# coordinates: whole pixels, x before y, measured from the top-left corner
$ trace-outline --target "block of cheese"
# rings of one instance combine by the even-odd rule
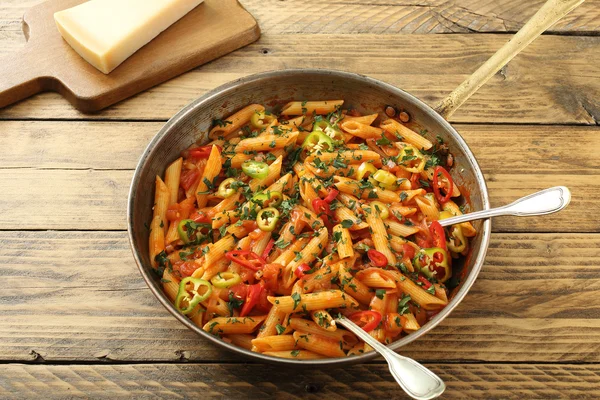
[[[204,0],[92,0],[77,6],[55,13],[54,18],[59,31],[68,44],[83,58],[103,73],[108,74],[134,53],[174,23],[200,4]]]

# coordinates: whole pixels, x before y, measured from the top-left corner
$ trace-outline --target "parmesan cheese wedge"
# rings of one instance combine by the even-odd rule
[[[67,43],[83,58],[103,73],[108,74],[139,49],[149,42],[159,34],[200,4],[204,0],[92,0],[77,6],[55,13],[54,18],[59,31]]]

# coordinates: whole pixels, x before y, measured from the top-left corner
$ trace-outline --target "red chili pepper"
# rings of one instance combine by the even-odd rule
[[[266,263],[266,261],[255,253],[247,250],[233,250],[225,253],[226,258],[243,266],[252,270],[257,271],[263,267]]]
[[[408,258],[412,260],[414,258],[415,254],[415,248],[408,244],[403,244],[403,254]]]
[[[269,254],[273,248],[274,246],[275,241],[274,239],[270,239],[270,240],[268,243],[261,256],[262,259],[265,260],[267,259]]]
[[[304,263],[300,265],[295,269],[294,273],[296,276],[296,277],[300,279],[305,275],[306,271],[310,270],[311,268],[308,264]]]
[[[373,264],[374,265],[378,267],[383,267],[388,265],[388,260],[386,256],[382,253],[374,249],[370,249],[367,253],[368,257]]]
[[[245,302],[240,312],[240,316],[243,317],[247,316],[258,302],[260,298],[263,289],[262,285],[260,283],[248,286],[248,289]]]
[[[369,332],[373,330],[378,326],[382,319],[382,315],[376,311],[368,310],[370,311],[360,311],[349,315],[349,319],[361,327],[364,331]]]
[[[208,146],[203,146],[189,150],[189,156],[194,158],[201,159],[207,158],[209,157],[212,150],[212,145],[206,145]],[[223,150],[221,146],[216,145],[220,153],[222,153],[222,149]]]
[[[449,201],[451,197],[453,191],[454,185],[453,181],[448,171],[441,166],[437,166],[434,170],[433,183],[433,190],[435,195],[437,199],[440,203],[445,203]],[[441,188],[439,180],[439,176],[440,174],[446,177],[448,183],[448,187],[444,188],[446,195],[442,197],[440,190]]]
[[[420,174],[414,173],[411,176],[410,180],[411,184],[411,189],[415,190],[420,188]]]
[[[313,199],[312,204],[313,208],[318,217],[322,218],[328,230],[331,230],[333,226],[332,221],[332,211],[329,206],[329,204],[325,200],[319,199]]]
[[[327,196],[323,199],[326,203],[330,204],[337,196],[339,193],[338,189],[332,188],[329,192]]]
[[[434,246],[442,248],[447,251],[446,239],[444,229],[438,221],[433,221],[429,228],[433,243]]]
[[[423,276],[419,276],[417,280],[423,284],[423,288],[427,290],[428,289],[432,286],[431,282],[424,277]]]
[[[181,175],[180,181],[180,185],[183,189],[187,191],[196,181],[199,178],[200,174],[199,170],[197,168],[193,168],[195,169],[188,170]]]

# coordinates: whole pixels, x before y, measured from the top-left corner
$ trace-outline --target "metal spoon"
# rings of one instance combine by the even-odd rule
[[[446,388],[444,383],[438,376],[415,360],[400,355],[391,350],[379,342],[352,321],[341,315],[334,320],[348,329],[379,353],[386,359],[391,373],[397,382],[408,395],[415,399],[422,400],[432,399],[441,395]]]
[[[571,199],[571,194],[569,188],[562,186],[557,186],[537,192],[519,199],[512,203],[505,206],[470,213],[445,219],[439,221],[440,225],[447,226],[474,220],[506,215],[521,216],[532,216],[549,214],[557,212],[565,208],[569,203]]]

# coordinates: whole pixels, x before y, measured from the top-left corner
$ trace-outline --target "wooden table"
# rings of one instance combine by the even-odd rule
[[[144,147],[166,120],[187,103],[220,84],[254,72],[295,67],[325,67],[362,73],[389,82],[435,104],[498,48],[534,13],[543,1],[477,0],[370,1],[348,0],[243,0],[243,4],[257,17],[264,33],[260,41],[95,115],[82,115],[57,94],[45,93],[0,111],[0,252],[0,362],[0,397],[193,397],[400,398],[404,397],[380,360],[344,369],[300,370],[254,364],[215,347],[178,323],[155,299],[139,275],[127,243],[125,212],[127,193],[135,164]],[[468,296],[449,318],[422,339],[402,349],[402,353],[425,363],[447,382],[446,398],[600,398],[600,127],[600,0],[588,0],[509,64],[463,106],[451,120],[473,149],[488,180],[492,205],[500,205],[539,189],[561,184],[571,187],[574,199],[568,209],[555,216],[531,219],[500,218],[494,221],[492,239],[485,266]],[[40,0],[1,0],[0,5],[0,55],[11,53],[24,43],[19,20],[25,9]]]

